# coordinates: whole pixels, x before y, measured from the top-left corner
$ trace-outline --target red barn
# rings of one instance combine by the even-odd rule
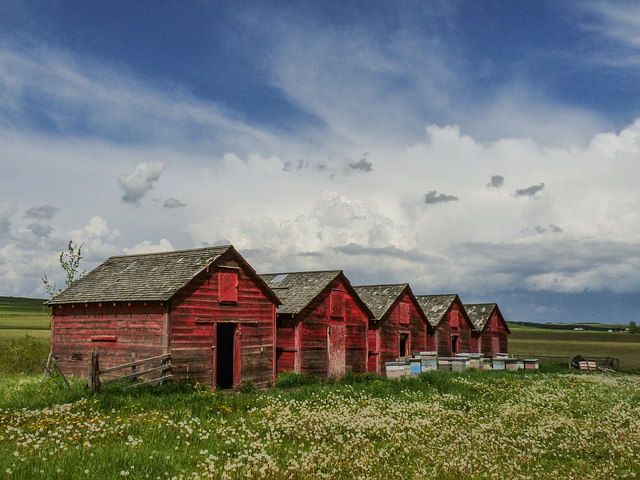
[[[450,357],[458,353],[472,353],[472,336],[473,326],[458,295],[453,293],[446,295],[421,295],[416,297],[430,323],[435,330],[435,346],[439,356]]]
[[[380,374],[385,374],[385,362],[396,361],[398,357],[406,356],[422,351],[434,349],[434,341],[433,330],[409,285],[405,284],[358,286],[354,287],[356,292],[375,315],[369,322],[368,343],[368,371]]]
[[[195,380],[224,388],[237,388],[243,381],[251,381],[256,387],[264,387],[275,381],[275,313],[279,300],[232,245],[198,249],[112,257],[47,303],[52,306],[52,351],[63,371],[74,376],[86,376],[88,351],[98,349],[102,368],[130,362],[132,352],[140,359],[171,353],[174,378]]]
[[[363,373],[367,371],[367,335],[368,321],[373,314],[358,296],[341,270],[325,271],[261,274],[260,276],[277,295],[283,304],[277,309],[277,372],[292,371],[317,375],[322,378],[341,377],[348,371]]]
[[[510,331],[496,303],[490,303],[486,304],[475,304],[463,305],[474,326],[474,330],[472,336],[472,344],[473,352],[478,353],[482,353],[489,358],[494,358],[497,353],[508,353],[508,337]]]

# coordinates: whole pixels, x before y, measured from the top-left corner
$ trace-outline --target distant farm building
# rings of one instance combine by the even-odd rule
[[[436,350],[440,356],[449,357],[461,352],[472,353],[472,336],[473,326],[458,295],[453,293],[445,295],[420,295],[416,297],[424,313],[435,331],[435,344]]]
[[[482,353],[487,357],[491,358],[495,357],[497,353],[508,353],[508,337],[510,331],[496,303],[488,303],[484,304],[467,304],[463,306],[474,326],[472,338],[472,348],[474,352]]]
[[[367,333],[368,321],[372,314],[370,310],[358,296],[341,269],[332,271],[298,272],[263,274],[259,275],[277,295],[282,304],[277,310],[277,372],[290,371],[317,375],[322,378],[341,377],[348,371],[356,373],[363,373],[367,371]]]
[[[275,310],[281,302],[232,245],[199,249],[112,257],[48,302],[52,307],[52,352],[64,372],[76,376],[87,375],[87,352],[98,349],[103,367],[129,362],[133,352],[140,358],[171,354],[174,378],[195,380],[224,388],[236,388],[246,380],[262,388],[275,382]]]
[[[354,287],[355,291],[375,315],[369,322],[368,341],[368,371],[380,374],[385,374],[385,363],[393,361],[400,357],[411,355],[422,351],[434,349],[434,341],[433,330],[410,288],[408,283],[402,284],[358,286]]]

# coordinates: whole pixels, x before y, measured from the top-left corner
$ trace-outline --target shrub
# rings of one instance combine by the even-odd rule
[[[40,340],[26,334],[25,337],[17,340],[13,339],[10,345],[0,351],[0,372],[7,373],[35,373],[44,371],[42,363],[46,361],[50,350],[50,346],[48,342]]]

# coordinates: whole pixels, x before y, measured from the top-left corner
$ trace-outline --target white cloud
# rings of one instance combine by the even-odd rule
[[[29,218],[48,220],[52,219],[56,213],[57,213],[61,210],[59,208],[49,205],[43,205],[41,206],[33,207],[29,209],[25,212],[25,216]]]
[[[157,162],[143,162],[136,165],[134,172],[128,175],[124,174],[118,177],[118,184],[125,191],[122,200],[125,202],[137,204],[153,187],[160,177],[166,166],[165,162],[155,161]]]
[[[161,239],[157,245],[152,244],[148,239],[135,246],[131,248],[126,248],[122,250],[126,254],[132,254],[151,253],[158,252],[171,251],[175,250],[171,243],[165,239]]]
[[[78,245],[84,244],[83,249],[83,253],[87,260],[92,261],[101,261],[117,253],[119,249],[116,242],[121,233],[117,228],[111,229],[103,218],[96,216],[90,219],[89,223],[82,228],[77,230],[73,230],[69,232],[69,237]]]

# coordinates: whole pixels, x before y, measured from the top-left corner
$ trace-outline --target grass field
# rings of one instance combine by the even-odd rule
[[[580,355],[584,357],[595,356],[607,356],[619,358],[620,368],[627,369],[640,370],[640,335],[634,335],[626,333],[561,330],[546,330],[527,327],[517,328],[512,327],[509,339],[509,352],[516,356],[535,357],[539,355],[561,355],[568,358]],[[548,359],[540,358],[544,362],[549,362]]]
[[[7,346],[12,341],[28,335],[48,342],[50,339],[50,334],[51,316],[48,308],[42,304],[47,300],[39,299],[32,299],[16,297],[0,297],[0,348]]]
[[[636,477],[640,449],[640,380],[637,376],[622,374],[557,374],[522,372],[434,372],[415,378],[386,380],[365,376],[352,376],[345,382],[247,394],[223,394],[174,385],[143,391],[104,390],[99,396],[88,395],[78,382],[69,390],[52,381],[40,386],[40,377],[0,377],[0,477],[6,479],[96,479],[128,477],[138,479],[385,479],[626,479]]]

